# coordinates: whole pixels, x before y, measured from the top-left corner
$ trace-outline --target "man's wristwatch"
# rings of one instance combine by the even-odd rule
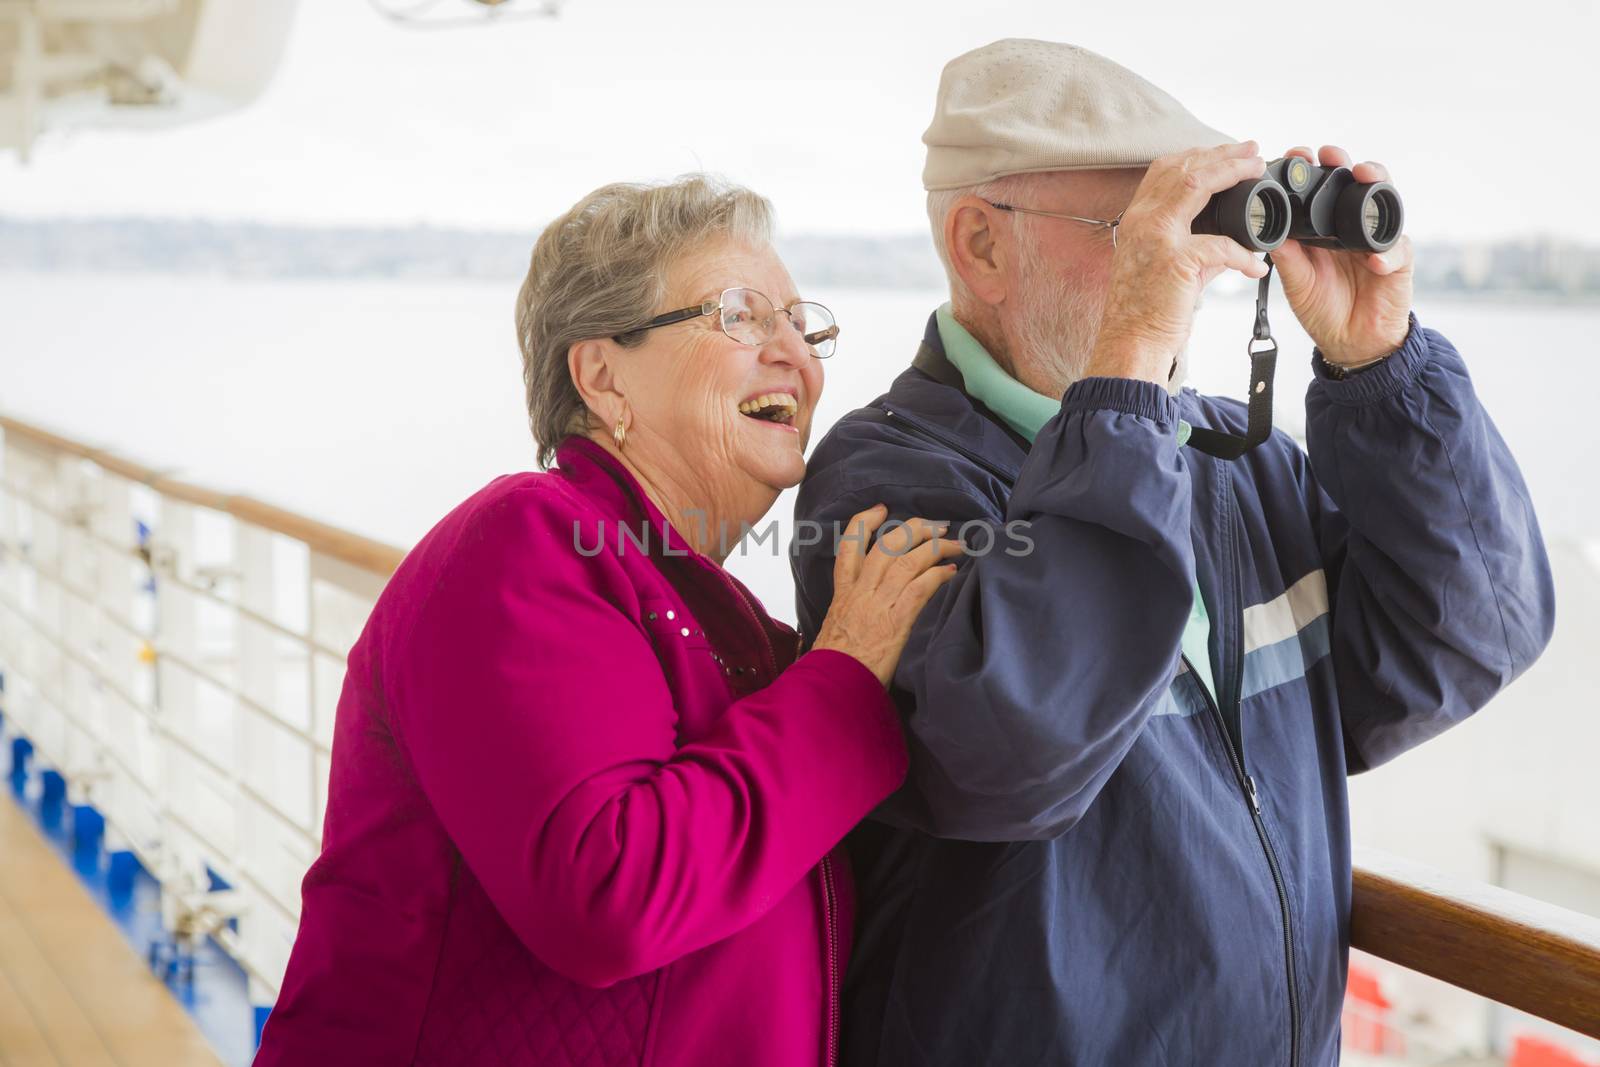
[[[1390,353],[1364,363],[1353,365],[1346,365],[1336,364],[1326,360],[1318,350],[1316,357],[1320,369],[1329,377],[1335,380],[1343,380],[1352,376],[1358,375],[1379,365],[1394,353]]]

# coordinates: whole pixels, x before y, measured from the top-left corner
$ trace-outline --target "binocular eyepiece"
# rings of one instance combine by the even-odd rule
[[[1382,252],[1394,246],[1402,233],[1404,214],[1401,199],[1391,182],[1357,183],[1349,167],[1321,167],[1299,157],[1286,157],[1269,162],[1262,177],[1242,182],[1213,196],[1191,225],[1192,233],[1228,236],[1253,251],[1272,252],[1291,237],[1307,245],[1359,251]]]

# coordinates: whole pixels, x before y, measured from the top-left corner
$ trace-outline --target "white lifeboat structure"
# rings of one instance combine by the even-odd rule
[[[169,126],[232,111],[255,100],[268,85],[284,54],[297,0],[0,0],[0,149],[16,150],[25,163],[37,138],[46,131],[73,127]]]

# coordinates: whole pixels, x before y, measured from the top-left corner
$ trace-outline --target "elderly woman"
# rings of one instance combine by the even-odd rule
[[[613,185],[596,190],[546,229],[536,245],[516,315],[531,423],[547,472],[499,476],[454,509],[406,556],[351,652],[338,712],[322,854],[304,878],[301,925],[256,1064],[804,1065],[832,1062],[837,1039],[839,981],[849,952],[853,893],[839,839],[902,781],[907,755],[886,686],[916,613],[950,573],[960,544],[921,519],[865,548],[884,511],[863,512],[840,544],[838,596],[810,651],[721,566],[730,545],[803,475],[803,452],[837,330],[826,308],[803,300],[770,245],[770,205],[752,192],[691,176],[663,186]]]

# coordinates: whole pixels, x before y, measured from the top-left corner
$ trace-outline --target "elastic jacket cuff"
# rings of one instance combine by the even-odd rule
[[[1152,382],[1136,379],[1112,377],[1089,377],[1073,383],[1065,392],[1062,408],[1064,412],[1111,410],[1150,420],[1164,430],[1175,431],[1179,412],[1177,401],[1167,390]]]
[[[1331,402],[1347,406],[1364,405],[1397,393],[1414,380],[1431,357],[1431,348],[1415,314],[1411,311],[1407,335],[1400,347],[1380,363],[1342,379],[1333,377],[1325,365],[1319,350],[1313,350],[1314,388],[1319,389]]]

